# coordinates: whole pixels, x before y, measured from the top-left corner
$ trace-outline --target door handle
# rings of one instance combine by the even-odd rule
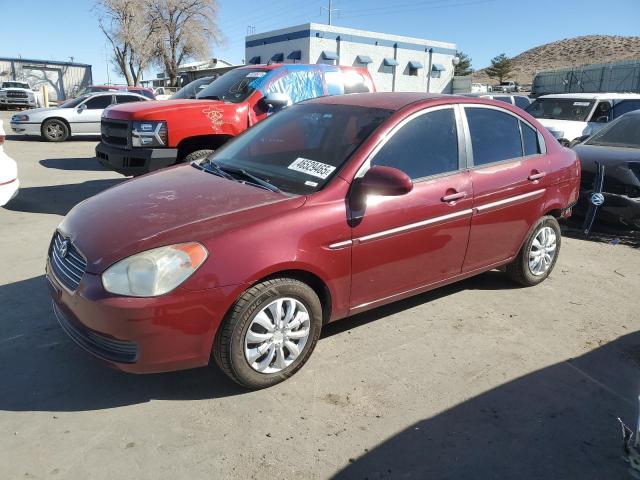
[[[539,180],[540,179],[546,176],[546,172],[539,172],[537,173],[532,173],[528,178],[528,180],[533,181]]]
[[[466,192],[459,192],[455,193],[443,196],[441,199],[442,202],[452,202],[466,197]]]

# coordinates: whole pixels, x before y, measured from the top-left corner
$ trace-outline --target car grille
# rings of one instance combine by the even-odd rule
[[[52,270],[57,279],[66,287],[72,291],[76,290],[86,270],[87,262],[80,253],[69,241],[64,239],[60,233],[56,232],[51,243],[49,251],[49,257]],[[63,256],[63,244],[66,244],[66,252]]]
[[[18,98],[28,98],[28,96],[26,92],[14,91],[7,91],[7,97]]]
[[[93,331],[77,323],[70,320],[54,302],[53,307],[55,315],[61,327],[73,341],[86,350],[100,358],[109,361],[120,363],[134,363],[138,357],[138,347],[137,343],[129,341],[118,340]]]
[[[125,121],[112,120],[108,119],[101,119],[101,139],[104,144],[111,145],[116,147],[130,149],[130,133],[129,122]]]

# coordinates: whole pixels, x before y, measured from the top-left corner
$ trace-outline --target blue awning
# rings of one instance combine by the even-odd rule
[[[408,64],[411,69],[420,69],[424,68],[423,64],[421,62],[417,61],[409,61]]]
[[[338,56],[336,52],[332,51],[322,51],[322,58],[326,60],[338,60],[339,57]]]
[[[283,62],[284,58],[284,54],[282,53],[276,53],[271,57],[271,61],[276,63]]]
[[[292,51],[287,57],[288,59],[293,60],[301,60],[301,50],[295,50],[297,51]]]
[[[388,58],[384,58],[383,63],[386,66],[395,66],[399,65],[398,61],[393,58],[387,57]]]
[[[259,56],[254,56],[249,60],[248,64],[260,64],[261,62],[261,57]]]
[[[362,55],[358,55],[357,58],[357,62],[363,64],[368,64],[373,63],[373,61],[370,56]]]
[[[444,66],[443,65],[438,63],[434,63],[433,65],[432,63],[432,71],[444,71],[446,70]]]

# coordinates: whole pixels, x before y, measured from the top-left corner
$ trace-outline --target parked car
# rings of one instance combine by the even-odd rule
[[[492,91],[493,90],[491,86],[486,84],[476,83],[472,83],[471,88],[471,93],[487,93]]]
[[[28,83],[16,81],[3,81],[0,85],[0,107],[8,107],[12,106],[25,107],[37,107],[37,98],[36,94]]]
[[[603,222],[634,229],[640,229],[640,110],[636,110],[624,115],[606,126],[583,143],[575,146],[574,149],[582,161],[582,172],[580,200],[575,212],[585,217],[584,231],[588,233],[597,215],[598,220]]]
[[[125,91],[138,94],[146,97],[151,100],[155,100],[156,98],[153,90],[148,88],[134,86],[118,85],[90,85],[79,91],[76,97],[88,94],[96,93]]]
[[[0,206],[4,206],[13,198],[17,195],[19,188],[19,183],[17,167],[17,163],[4,152],[3,145],[5,141],[5,132],[3,126],[3,120],[0,118]]]
[[[195,99],[197,95],[201,91],[213,82],[219,76],[211,76],[203,77],[196,79],[184,86],[174,94],[169,98],[173,100],[184,99]]]
[[[595,133],[607,123],[632,110],[640,109],[640,94],[608,93],[583,93],[579,94],[561,94],[547,95],[539,97],[527,108],[527,112],[536,118],[564,145],[569,145],[574,139]]]
[[[154,91],[155,99],[158,100],[166,100],[168,99],[178,91],[178,87],[157,87]]]
[[[518,83],[513,81],[504,81],[502,82],[501,82],[497,85],[493,87],[493,91],[496,91],[506,93],[518,92],[520,89]]]
[[[494,94],[476,94],[472,93],[470,94],[466,94],[466,96],[473,96],[501,101],[507,103],[514,105],[522,109],[526,109],[531,103],[531,99],[524,95],[516,95]]]
[[[20,135],[42,136],[46,141],[59,142],[67,140],[71,136],[100,135],[100,121],[104,110],[111,105],[116,104],[146,102],[148,98],[137,94],[124,91],[114,91],[101,93],[89,94],[70,100],[57,107],[32,109],[12,116],[10,124],[14,133]]]
[[[96,157],[105,167],[126,175],[139,175],[182,162],[187,162],[206,157],[229,140],[276,111],[293,103],[320,96],[375,91],[369,72],[365,69],[332,65],[278,64],[245,66],[230,71],[219,77],[198,93],[196,100],[171,100],[145,105],[133,105],[113,107],[102,118],[102,141],[96,146]]]
[[[569,215],[578,196],[580,168],[576,153],[560,146],[536,120],[515,106],[483,99],[421,93],[383,93],[321,97],[295,105],[255,125],[204,160],[159,171],[121,184],[84,201],[72,209],[53,234],[46,269],[55,312],[63,329],[82,347],[121,370],[140,373],[182,369],[207,365],[212,355],[225,372],[245,387],[264,388],[290,377],[307,361],[326,323],[498,267],[522,285],[537,285],[551,273],[558,256],[561,238],[557,218]]]

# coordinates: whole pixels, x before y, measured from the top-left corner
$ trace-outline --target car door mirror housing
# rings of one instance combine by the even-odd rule
[[[87,105],[86,104],[82,104],[77,107],[78,112],[79,111],[82,111],[87,109]]]
[[[271,107],[276,108],[284,108],[290,104],[290,99],[288,95],[283,93],[268,93],[264,98],[265,104]]]
[[[376,165],[371,167],[360,180],[359,189],[362,194],[367,195],[398,196],[409,193],[413,188],[413,183],[407,174],[400,170],[393,167]]]

